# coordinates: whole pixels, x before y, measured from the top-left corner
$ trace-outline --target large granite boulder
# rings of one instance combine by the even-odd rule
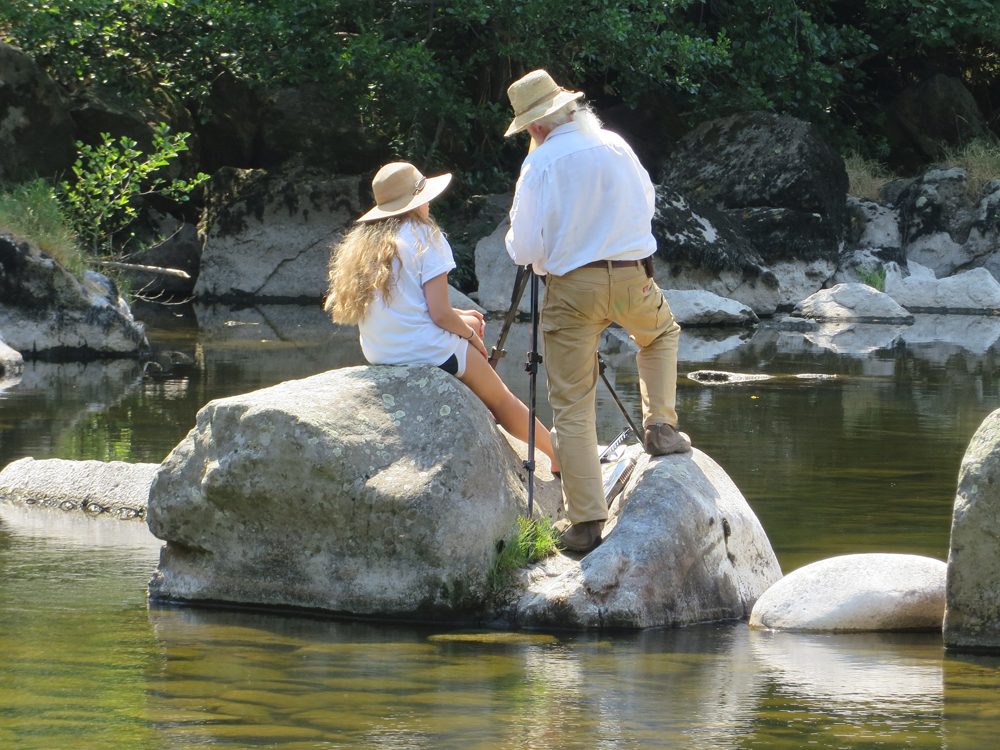
[[[475,269],[478,286],[477,298],[480,305],[487,310],[493,312],[505,312],[510,308],[518,267],[513,261],[506,250],[505,237],[510,225],[509,218],[503,218],[493,232],[480,240],[475,247]],[[519,302],[518,311],[525,314],[530,313],[530,295],[527,287]]]
[[[323,298],[327,290],[327,271],[331,253],[338,240],[361,214],[358,177],[336,177],[317,168],[297,166],[272,173],[235,173],[239,191],[227,206],[219,208],[220,198],[215,198],[212,206],[213,218],[206,228],[199,275],[194,293],[199,298],[238,301],[253,299],[277,301],[315,301]]]
[[[945,562],[917,555],[871,553],[840,556],[809,564],[787,575],[762,594],[754,606],[750,619],[750,627],[778,630],[835,631],[940,630],[945,606]]]
[[[820,288],[834,274],[847,226],[846,204],[848,180],[843,160],[806,121],[754,111],[704,123],[681,139],[662,170],[661,185],[698,204],[710,204],[727,216],[741,240],[753,249],[753,256],[742,249],[733,259],[739,262],[727,272],[745,270],[746,281],[768,280],[763,270],[779,283],[771,308],[736,288],[724,291],[703,286],[713,292],[750,304],[758,314],[771,314],[776,306],[792,304]],[[679,256],[676,243],[660,242],[657,255],[669,266]],[[711,234],[719,231],[720,222],[713,219]],[[705,270],[720,273],[706,264]],[[729,242],[736,249],[741,243]]]
[[[167,542],[148,592],[153,599],[224,602],[313,608],[348,615],[456,620],[482,613],[489,595],[488,574],[501,540],[509,539],[519,516],[526,513],[526,494],[516,456],[477,397],[454,378],[431,366],[347,368],[210,403],[198,413],[197,425],[164,461],[149,496],[149,530]]]
[[[55,177],[68,173],[76,157],[74,126],[69,114],[68,106],[55,82],[26,54],[0,40],[0,181],[11,182],[39,177]]]
[[[91,516],[105,515],[125,520],[145,520],[149,488],[159,468],[159,464],[134,464],[122,462],[74,461],[59,459],[36,460],[32,458],[24,458],[7,465],[0,474],[0,500],[13,505],[84,513]]]
[[[134,320],[128,304],[111,282],[102,275],[88,270],[81,281],[36,246],[0,229],[0,333],[9,346],[30,357],[73,359],[97,356],[144,356],[150,348],[141,324]]]
[[[502,621],[523,627],[638,628],[685,625],[697,622],[747,617],[758,597],[781,576],[779,564],[762,527],[735,484],[709,456],[696,449],[689,453],[651,459],[643,454],[623,495],[614,503],[601,546],[584,557],[561,555],[542,562],[523,575],[524,591]]]
[[[1000,410],[996,410],[986,418],[973,436],[961,463],[953,512],[947,576],[947,605],[944,622],[944,641],[948,648],[973,650],[980,649],[1000,651],[1000,527]]]

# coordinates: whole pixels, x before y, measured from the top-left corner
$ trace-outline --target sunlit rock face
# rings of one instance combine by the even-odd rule
[[[944,639],[947,647],[958,649],[984,649],[1000,651],[1000,545],[996,542],[1000,535],[1000,410],[996,410],[984,420],[970,442],[961,465],[953,513],[947,577],[947,606],[944,624]]]
[[[453,620],[471,617],[485,606],[488,574],[500,540],[509,539],[518,515],[527,514],[519,461],[478,398],[455,378],[432,366],[346,368],[207,404],[198,414],[196,426],[163,463],[150,493],[149,523],[152,533],[168,542],[148,591],[153,599],[225,602],[313,608],[346,615]]]
[[[928,557],[912,555],[871,553],[839,556],[807,565],[791,573],[766,591],[754,606],[750,621],[750,627],[780,630],[821,631],[940,630],[944,611],[945,563]]]
[[[53,258],[36,246],[0,228],[0,334],[8,346],[30,359],[37,357],[60,360],[88,359],[97,356],[145,356],[150,348],[142,324],[135,320],[128,304],[111,281],[102,275],[92,271],[85,272],[82,281],[76,278]]]
[[[613,506],[601,545],[581,559],[564,555],[546,561],[524,575],[526,591],[507,614],[506,622],[520,626],[635,629],[747,617],[758,597],[781,576],[780,567],[762,526],[734,483],[711,457],[696,449],[689,453],[652,459],[642,455],[631,482]]]

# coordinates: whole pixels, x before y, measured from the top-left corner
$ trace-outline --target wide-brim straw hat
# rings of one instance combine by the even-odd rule
[[[426,177],[409,162],[395,162],[382,167],[373,179],[372,186],[377,205],[356,221],[367,222],[403,214],[431,201],[442,193],[452,181],[452,174],[448,173],[430,178]]]
[[[527,126],[566,105],[584,96],[583,92],[568,91],[557,85],[545,70],[540,69],[526,75],[512,84],[507,91],[515,116],[504,136],[508,137],[524,130]]]

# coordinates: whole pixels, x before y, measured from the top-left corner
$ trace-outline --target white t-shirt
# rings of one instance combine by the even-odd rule
[[[366,316],[359,324],[361,348],[365,357],[371,364],[442,364],[458,351],[459,347],[467,344],[462,338],[441,328],[431,318],[422,287],[426,282],[456,267],[450,245],[441,233],[434,236],[430,228],[412,221],[405,221],[397,237],[400,261],[397,265],[396,282],[387,306],[378,291],[370,304]],[[424,249],[418,252],[421,243]]]
[[[507,251],[518,265],[532,264],[535,274],[562,275],[593,260],[640,260],[656,252],[656,242],[651,232],[651,221],[655,205],[655,191],[648,175],[627,143],[615,133],[601,129],[595,137],[584,133],[575,122],[568,122],[552,130],[541,145],[530,153],[523,162],[510,214],[510,228],[506,236]]]

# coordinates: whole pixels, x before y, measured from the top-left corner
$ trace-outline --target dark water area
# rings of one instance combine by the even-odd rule
[[[0,748],[468,748],[992,748],[1000,709],[1000,658],[945,655],[939,636],[927,634],[802,635],[750,632],[742,622],[637,633],[478,633],[421,626],[351,623],[260,613],[146,606],[145,591],[160,545],[140,525],[0,509]],[[877,551],[914,553],[945,559],[958,468],[967,443],[983,418],[1000,405],[1000,320],[924,317],[911,327],[870,327],[812,334],[777,331],[685,331],[679,372],[713,369],[775,376],[759,383],[705,385],[681,376],[677,395],[683,429],[732,476],[763,523],[786,573],[808,562],[840,554]],[[158,353],[154,362],[28,363],[20,380],[0,382],[0,466],[24,456],[160,462],[192,427],[198,410],[207,401],[362,362],[355,330],[333,328],[317,308],[198,308],[193,314],[150,317],[149,336]],[[628,344],[612,332],[601,343],[609,374],[627,408],[639,417],[636,369]],[[500,372],[522,399],[528,392],[523,366],[529,331],[522,323],[512,333]],[[599,437],[610,441],[625,425],[609,395],[598,390]],[[550,420],[542,386],[541,419]]]

